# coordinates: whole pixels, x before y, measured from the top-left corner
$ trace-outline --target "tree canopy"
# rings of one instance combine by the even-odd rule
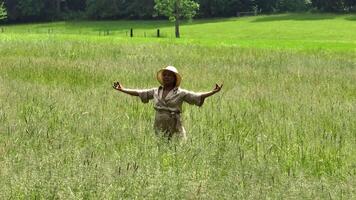
[[[153,6],[159,7],[159,3],[165,1],[170,2],[176,0],[164,0],[160,1],[150,0],[63,0],[0,0],[0,4],[3,3],[6,10],[2,9],[2,17],[7,11],[7,17],[9,22],[20,21],[47,21],[71,19],[93,19],[97,20],[104,19],[149,19],[154,18],[155,11]],[[249,12],[272,13],[306,11],[311,10],[323,12],[356,12],[356,0],[188,0],[177,0],[183,2],[191,2],[199,4],[200,8],[196,13],[197,17],[202,17],[206,18],[213,17],[228,17],[235,16],[239,13]],[[160,15],[155,17],[171,16],[164,12],[160,12]],[[167,11],[171,10],[167,8]]]
[[[169,17],[169,20],[175,22],[175,35],[178,39],[180,37],[179,26],[179,22],[181,18],[191,19],[195,16],[199,8],[199,4],[192,0],[155,0],[155,9],[158,13],[163,15]]]

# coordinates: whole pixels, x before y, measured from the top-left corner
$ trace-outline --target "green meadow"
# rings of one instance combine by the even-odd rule
[[[264,48],[305,50],[306,49],[319,51],[319,49],[331,49],[335,51],[350,51],[355,52],[356,44],[356,15],[318,14],[286,14],[280,15],[234,18],[203,20],[196,20],[189,22],[184,22],[181,28],[182,39],[178,41],[173,39],[173,41],[168,40],[174,38],[174,33],[173,24],[167,21],[125,21],[121,20],[117,21],[78,21],[32,24],[4,26],[2,32],[7,33],[1,37],[14,37],[18,39],[23,39],[24,35],[28,38],[33,38],[37,36],[44,37],[42,34],[63,39],[74,39],[101,40],[98,36],[105,36],[112,39],[118,40],[129,37],[130,33],[132,27],[135,39],[140,38],[139,43],[148,41],[161,42],[192,44],[215,46],[229,46],[255,48]],[[157,29],[160,29],[161,37],[166,39],[153,39],[156,37]]]
[[[12,25],[0,26],[0,199],[356,199],[356,193],[356,33],[356,15],[314,14],[284,14],[279,15],[203,20],[184,22],[181,27],[182,38],[175,40],[173,23],[165,21],[79,21]],[[111,86],[114,81],[120,81],[126,88],[150,88],[159,86],[154,73],[168,65],[176,66],[183,78],[181,87],[193,91],[210,91],[216,83],[225,83],[222,91],[206,100],[202,108],[184,104],[183,118],[188,138],[187,142],[169,141],[156,137],[153,130],[154,110],[152,104],[144,104],[136,97],[132,97],[113,90]],[[134,28],[134,38],[129,37],[129,28]],[[155,37],[157,27],[161,32],[162,38]]]

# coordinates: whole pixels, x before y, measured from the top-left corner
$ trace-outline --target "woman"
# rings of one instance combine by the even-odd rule
[[[186,139],[186,133],[181,121],[182,103],[185,102],[199,106],[203,105],[205,98],[206,98],[220,91],[223,85],[216,84],[215,88],[212,91],[203,93],[196,93],[192,92],[179,88],[181,81],[181,77],[178,72],[176,68],[172,66],[169,66],[163,69],[162,69],[157,72],[157,79],[161,85],[161,87],[144,90],[136,90],[124,88],[119,82],[114,83],[113,88],[124,93],[135,96],[139,96],[143,103],[147,103],[150,99],[154,99],[154,108],[156,112],[154,125],[155,131],[157,135],[162,134],[170,140],[173,136],[177,136],[183,139]]]

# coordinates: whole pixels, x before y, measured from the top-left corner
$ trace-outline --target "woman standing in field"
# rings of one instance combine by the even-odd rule
[[[223,85],[216,84],[215,88],[212,91],[203,93],[196,93],[179,88],[181,81],[181,77],[178,72],[176,68],[172,66],[169,66],[163,69],[162,69],[157,72],[157,79],[161,85],[160,87],[156,88],[141,90],[128,89],[123,87],[119,82],[114,82],[113,88],[124,93],[134,96],[139,96],[143,103],[147,103],[150,99],[154,99],[154,108],[156,111],[154,126],[156,134],[158,135],[162,134],[169,139],[170,139],[174,136],[184,139],[186,139],[186,133],[181,121],[182,103],[185,102],[199,106],[203,105],[205,98],[206,98],[220,91]]]

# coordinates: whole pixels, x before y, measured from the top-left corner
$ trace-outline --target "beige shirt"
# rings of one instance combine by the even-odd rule
[[[162,98],[163,88],[159,87],[145,90],[138,90],[139,96],[143,103],[148,103],[153,98],[154,108],[156,112],[154,127],[157,134],[161,132],[170,137],[176,132],[180,137],[186,138],[185,128],[182,125],[180,114],[182,111],[182,106],[183,102],[200,106],[205,102],[201,97],[201,94],[189,91],[179,88],[175,88],[168,93],[165,98]]]

